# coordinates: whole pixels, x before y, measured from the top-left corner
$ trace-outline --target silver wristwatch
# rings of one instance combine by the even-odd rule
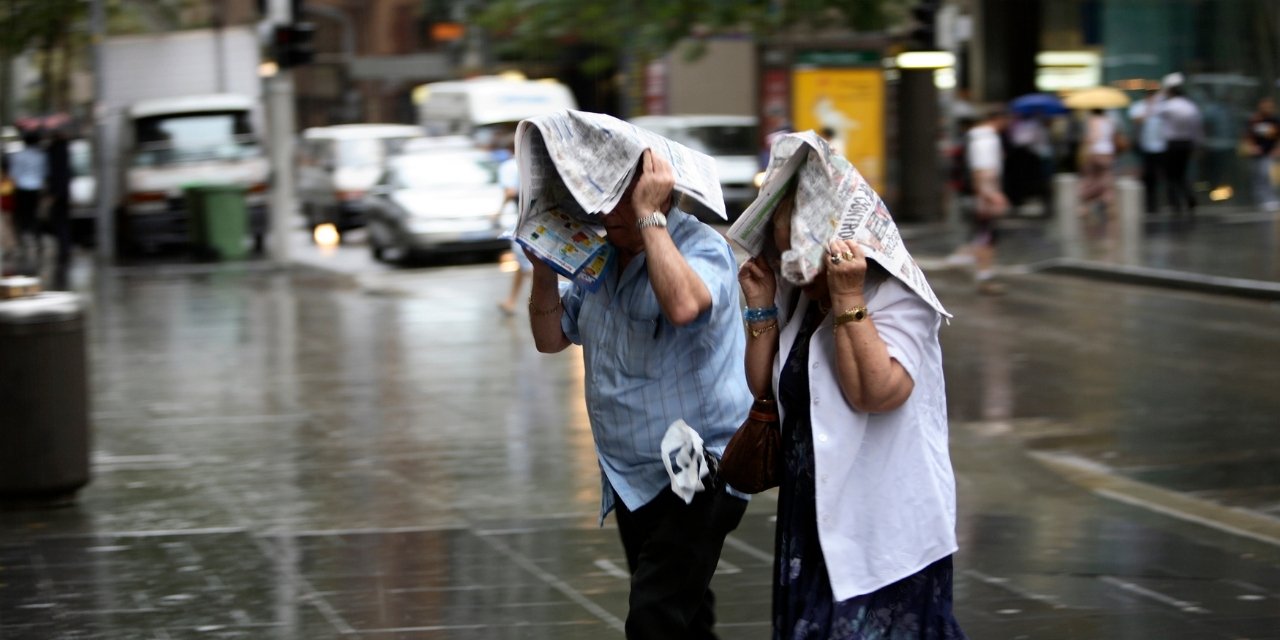
[[[661,211],[655,211],[637,221],[637,227],[642,229],[649,227],[658,227],[665,228],[667,225],[667,218]]]

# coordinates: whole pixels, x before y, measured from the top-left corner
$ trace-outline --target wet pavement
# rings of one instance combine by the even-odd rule
[[[626,607],[625,561],[612,524],[595,527],[600,482],[582,399],[580,352],[543,356],[534,352],[522,314],[504,319],[494,306],[509,285],[509,274],[486,262],[403,270],[369,268],[346,247],[333,256],[301,255],[307,264],[342,267],[279,270],[263,264],[141,266],[99,271],[84,281],[95,303],[90,317],[95,477],[73,508],[0,513],[0,638],[619,638]],[[1264,525],[1280,514],[1280,445],[1276,435],[1280,306],[1272,303],[1011,271],[1003,298],[976,297],[962,272],[941,271],[930,277],[956,319],[943,332],[960,514],[955,590],[958,616],[971,638],[1280,638],[1280,541]],[[774,499],[758,496],[727,545],[717,579],[721,638],[768,638]],[[1031,457],[1028,452],[1077,461],[1092,477],[1114,475],[1158,493],[1102,491]],[[1264,527],[1225,527],[1214,508],[1254,513]],[[1006,256],[1031,255],[1038,243],[1028,223],[1025,242],[1011,241]],[[1207,510],[1174,511],[1160,492],[1184,497]],[[916,256],[940,255],[922,233]]]

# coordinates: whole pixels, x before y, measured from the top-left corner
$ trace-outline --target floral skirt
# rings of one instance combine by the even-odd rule
[[[952,614],[952,557],[948,556],[933,563],[913,575],[868,594],[837,602],[832,593],[826,565],[818,539],[812,440],[807,416],[792,423],[789,416],[783,431],[785,472],[780,486],[775,559],[775,582],[773,602],[775,640],[935,639],[948,640],[966,638]]]

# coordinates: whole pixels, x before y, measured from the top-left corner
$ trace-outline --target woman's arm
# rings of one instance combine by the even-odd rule
[[[774,310],[772,317],[764,317],[753,321],[749,317],[747,324],[747,339],[745,364],[748,386],[756,398],[771,394],[772,389],[772,368],[778,349],[778,337],[781,327],[774,302],[774,293],[776,289],[776,280],[771,268],[764,258],[757,257],[745,262],[738,273],[748,310]],[[762,315],[768,316],[768,311],[762,311]]]
[[[831,296],[835,339],[835,364],[837,380],[846,399],[855,409],[869,413],[888,412],[903,405],[914,388],[914,381],[902,364],[890,356],[888,346],[877,329],[874,318],[867,313],[863,289],[867,266],[865,255],[855,241],[834,240],[830,246],[831,255],[841,259],[828,265],[828,279]]]

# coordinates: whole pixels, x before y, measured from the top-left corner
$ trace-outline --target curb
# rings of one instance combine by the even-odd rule
[[[1280,546],[1280,519],[1245,509],[1223,505],[1125,477],[1109,467],[1071,454],[1039,451],[1028,451],[1030,457],[1071,482],[1105,498],[1271,545]]]
[[[1058,258],[1031,265],[1031,271],[1060,275],[1065,275],[1124,283],[1159,287],[1261,300],[1280,301],[1280,283],[1267,281],[1218,276],[1180,271],[1128,265],[1121,265],[1066,258]]]

